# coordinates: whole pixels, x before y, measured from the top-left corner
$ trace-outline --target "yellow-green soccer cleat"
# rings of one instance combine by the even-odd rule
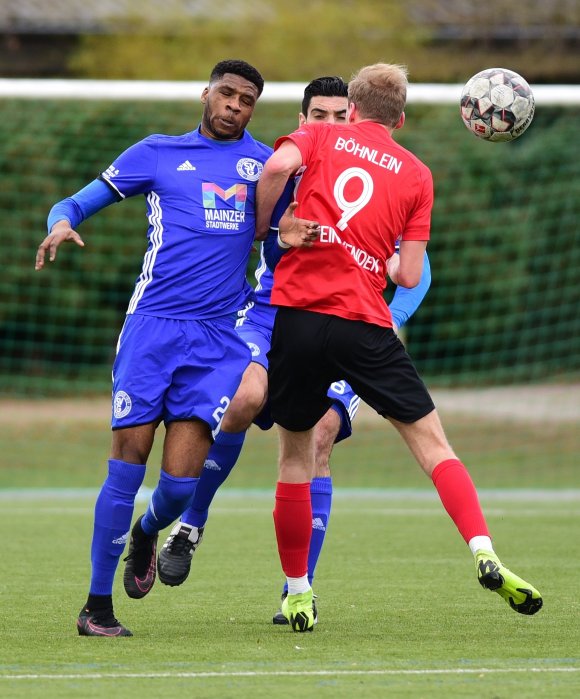
[[[289,621],[282,609],[282,605],[288,593],[284,591],[281,596],[281,603],[280,607],[277,612],[273,615],[272,622],[275,625],[289,625]],[[316,603],[317,595],[313,593],[313,603],[314,625],[318,624],[318,616]]]
[[[497,592],[516,612],[527,615],[532,615],[536,613],[542,608],[543,602],[541,595],[534,587],[506,568],[502,564],[495,554],[484,550],[478,550],[475,555],[476,567],[479,583],[485,588]]]
[[[306,592],[293,595],[288,594],[283,601],[281,608],[282,612],[295,632],[301,632],[312,631],[314,626],[315,620],[313,605],[313,595],[312,588]]]

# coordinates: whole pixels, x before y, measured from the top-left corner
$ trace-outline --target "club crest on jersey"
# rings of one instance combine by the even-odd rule
[[[258,180],[263,170],[263,164],[254,159],[245,157],[247,158],[241,158],[237,163],[236,168],[239,175],[246,180],[254,182]]]

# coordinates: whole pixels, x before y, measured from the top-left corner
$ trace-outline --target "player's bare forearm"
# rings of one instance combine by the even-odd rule
[[[67,220],[62,220],[55,223],[48,236],[46,236],[37,249],[35,264],[35,270],[41,270],[44,266],[46,255],[48,253],[48,259],[52,263],[56,258],[58,248],[63,242],[70,241],[81,247],[85,245],[79,234],[74,231]]]
[[[256,193],[256,208],[257,212],[256,221],[256,240],[263,240],[269,231],[271,218],[274,208],[280,197],[288,180],[289,174],[277,171],[272,168],[268,168],[268,162],[266,165],[258,183]]]

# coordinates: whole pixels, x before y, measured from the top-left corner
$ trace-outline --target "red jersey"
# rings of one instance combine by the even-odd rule
[[[386,261],[394,253],[396,240],[428,240],[433,199],[433,184],[431,172],[417,157],[395,142],[386,129],[378,123],[366,121],[354,124],[336,125],[321,123],[304,125],[291,134],[278,139],[274,148],[289,139],[301,150],[303,167],[295,195],[298,205],[295,216],[318,221],[321,226],[321,235],[312,248],[294,248],[284,255],[275,269],[271,301],[273,305],[294,307],[392,328],[391,314],[382,295],[386,286]]]

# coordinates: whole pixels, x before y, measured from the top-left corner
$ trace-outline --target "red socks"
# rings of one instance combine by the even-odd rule
[[[479,503],[478,495],[472,480],[465,466],[458,459],[448,459],[437,465],[432,473],[432,479],[445,509],[457,527],[461,535],[467,543],[475,536],[490,536],[484,516]]]
[[[310,483],[295,483],[277,482],[276,500],[273,514],[279,554],[282,568],[287,577],[299,578],[307,574],[308,564],[308,555],[312,530],[312,513],[310,489]],[[474,484],[465,466],[458,459],[449,459],[438,464],[433,471],[432,479],[445,509],[467,543],[475,536],[490,536]]]
[[[273,514],[279,554],[282,568],[287,577],[299,578],[307,574],[308,564],[308,555],[312,530],[312,513],[310,489],[310,482],[302,483],[295,483],[277,482],[276,499]]]

